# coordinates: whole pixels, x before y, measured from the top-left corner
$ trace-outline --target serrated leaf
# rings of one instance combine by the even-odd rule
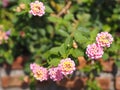
[[[56,58],[53,59],[48,62],[51,66],[58,66],[58,65],[60,61],[60,59]]]
[[[57,29],[57,34],[58,34],[64,37],[68,37],[69,35],[65,30],[61,29],[59,29],[58,31]]]
[[[80,31],[76,31],[74,34],[74,37],[76,41],[80,44],[86,43],[88,40],[85,36],[84,37]]]
[[[49,53],[50,51],[50,54],[58,54],[58,53],[60,49],[60,47],[55,47],[51,49],[50,49]]]
[[[61,55],[61,56],[65,57],[66,55],[66,45],[64,44],[62,44],[59,50],[59,51]]]
[[[78,49],[71,49],[70,52],[71,55],[72,53],[72,56],[76,57],[76,58],[80,56],[83,56],[84,54],[84,52],[83,52]]]

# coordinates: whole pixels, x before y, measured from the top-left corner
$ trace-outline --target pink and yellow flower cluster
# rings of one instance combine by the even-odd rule
[[[29,13],[35,16],[43,16],[45,13],[45,7],[43,3],[38,1],[37,1],[30,3],[30,5],[31,11],[30,9]]]
[[[1,45],[4,40],[6,42],[8,40],[10,33],[10,31],[5,32],[1,30],[0,31],[0,43]]]
[[[110,47],[111,43],[112,45],[113,39],[112,35],[107,32],[100,32],[102,33],[98,33],[96,39],[96,43],[94,43],[90,45],[87,46],[86,53],[89,58],[94,59],[98,59],[102,57],[104,53],[104,47]]]
[[[111,43],[112,45],[113,39],[112,35],[107,32],[102,32],[98,34],[97,33],[96,41],[99,46],[104,47],[110,47]]]
[[[74,61],[69,58],[65,58],[67,59],[62,59],[57,67],[53,67],[48,69],[47,71],[47,69],[36,64],[35,63],[31,64],[30,63],[30,68],[32,72],[34,77],[38,80],[41,81],[48,80],[49,78],[53,80],[54,81],[61,81],[59,80],[63,79],[64,76],[71,74],[75,71],[75,65]]]
[[[30,64],[30,69],[32,70],[33,74],[34,77],[38,80],[43,81],[48,79],[48,73],[47,69],[38,65],[34,63],[32,64]]]

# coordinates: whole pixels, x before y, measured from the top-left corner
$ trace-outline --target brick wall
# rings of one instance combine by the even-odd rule
[[[27,76],[24,72],[22,64],[21,66],[14,64],[13,65],[9,67],[5,65],[0,65],[0,90],[30,90],[29,85],[29,76]],[[108,61],[102,61],[101,64],[103,68],[103,71],[98,75],[96,75],[95,79],[97,80],[98,84],[101,88],[101,90],[120,90],[120,68],[119,68],[115,65],[114,60],[110,60]],[[86,85],[86,81],[88,80],[88,77],[86,77],[85,73],[77,71],[73,74],[77,77],[75,77],[71,79],[64,79],[60,82],[54,83],[56,82],[49,81],[49,83],[46,83],[45,81],[45,85],[41,86],[41,84],[36,85],[36,90],[87,90],[85,89]],[[86,64],[86,61],[84,61],[84,58],[79,58],[80,62],[79,60],[80,65],[82,62],[82,65],[77,68],[81,68],[79,69],[83,68]]]

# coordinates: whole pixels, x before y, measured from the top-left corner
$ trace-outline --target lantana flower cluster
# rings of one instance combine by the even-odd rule
[[[113,39],[112,35],[107,32],[100,32],[102,33],[98,33],[96,39],[96,43],[91,44],[87,46],[86,53],[89,58],[94,59],[98,59],[102,57],[104,53],[104,48],[106,47],[110,47],[111,43],[112,45]]]
[[[9,0],[2,0],[2,3],[3,7],[7,7],[9,4]]]
[[[6,31],[0,30],[0,43],[1,45],[4,40],[6,42],[8,40],[10,33],[10,31],[4,32]]]
[[[43,3],[38,1],[37,1],[30,3],[30,9],[32,9],[28,12],[31,14],[35,16],[43,16],[45,13],[45,7]]]
[[[19,12],[20,12],[26,9],[26,5],[24,3],[20,3],[14,10],[14,11]]]
[[[39,64],[32,63],[34,64],[30,64],[30,68],[32,72],[34,77],[38,80],[41,81],[48,80],[49,78],[53,80],[54,81],[61,81],[59,80],[63,79],[63,77],[73,73],[75,69],[75,64],[73,60],[70,59],[72,58],[65,58],[67,59],[62,59],[57,67],[53,67],[48,69],[38,65]]]

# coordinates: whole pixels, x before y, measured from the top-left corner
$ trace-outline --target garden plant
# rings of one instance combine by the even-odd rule
[[[36,81],[42,82],[50,80],[54,82],[59,82],[65,78],[70,79],[73,77],[75,77],[74,74],[76,71],[83,72],[87,75],[88,79],[86,86],[86,90],[102,90],[97,85],[93,75],[101,73],[102,68],[101,64],[101,59],[104,61],[113,58],[113,59],[118,67],[120,66],[120,8],[120,0],[16,0],[1,0],[0,3],[0,63],[6,63],[11,65],[16,57],[20,55],[28,56],[29,58],[25,63],[24,67],[24,71],[29,75],[30,79],[30,89],[34,90]],[[79,57],[83,57],[87,63],[83,68],[79,68],[84,64],[80,62]]]

